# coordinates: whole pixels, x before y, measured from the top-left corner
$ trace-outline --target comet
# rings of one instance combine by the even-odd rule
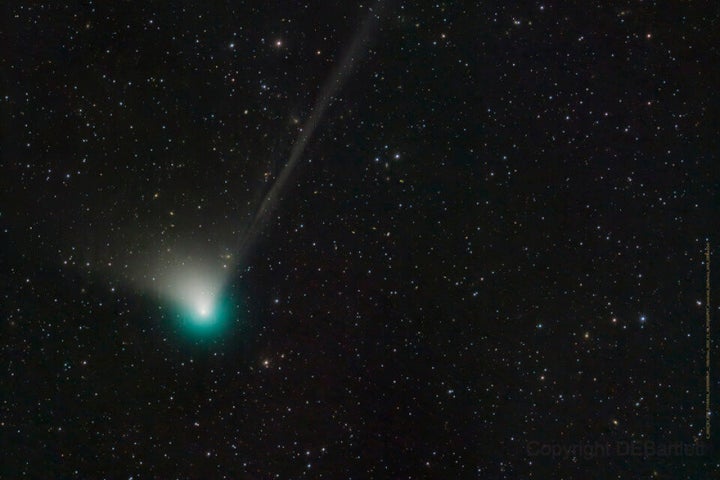
[[[183,256],[181,248],[174,248],[172,261],[159,259],[153,275],[148,279],[149,285],[163,298],[169,300],[173,306],[173,315],[178,321],[183,330],[196,340],[211,339],[222,333],[236,309],[228,292],[227,283],[231,270],[217,264],[217,259],[208,258],[208,252],[188,252]],[[265,226],[270,214],[277,206],[292,174],[298,166],[308,145],[329,107],[367,50],[367,45],[378,22],[380,1],[367,14],[338,63],[334,66],[322,87],[306,121],[292,146],[288,157],[269,189],[258,205],[239,241],[238,253],[233,260],[240,265]]]

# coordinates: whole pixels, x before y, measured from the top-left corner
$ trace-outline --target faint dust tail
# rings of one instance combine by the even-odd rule
[[[238,263],[243,261],[258,235],[265,226],[269,215],[275,208],[288,181],[303,155],[307,145],[320,123],[325,112],[347,79],[366,52],[369,40],[379,21],[381,7],[383,2],[377,2],[369,11],[339,63],[336,64],[323,86],[307,120],[304,124],[300,134],[293,145],[287,161],[258,207],[251,221],[240,240],[237,259]]]

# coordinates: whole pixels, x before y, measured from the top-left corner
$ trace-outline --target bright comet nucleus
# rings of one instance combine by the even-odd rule
[[[198,317],[198,321],[203,322],[211,321],[213,316],[214,309],[213,305],[215,300],[211,298],[207,298],[203,295],[200,295],[197,301],[194,302],[195,307],[194,307]]]
[[[193,313],[190,317],[191,321],[198,324],[207,324],[212,322],[215,318],[215,307],[221,286],[207,279],[190,276],[188,278],[182,279],[178,282],[180,287],[175,296],[176,301],[187,311]]]
[[[223,298],[226,279],[222,272],[212,268],[205,268],[198,266],[191,267],[186,264],[177,268],[169,269],[157,280],[159,293],[164,298],[174,307],[175,315],[181,326],[192,334],[203,336],[220,331],[227,313],[227,301]]]

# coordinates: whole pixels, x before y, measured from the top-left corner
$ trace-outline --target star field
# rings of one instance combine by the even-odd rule
[[[0,478],[315,479],[564,479],[719,479],[717,406],[720,398],[716,256],[719,188],[720,63],[717,8],[701,2],[603,2],[597,3],[409,2],[397,0],[356,4],[324,2],[9,2],[3,7],[0,97]],[[712,316],[710,381],[706,384],[706,315]]]

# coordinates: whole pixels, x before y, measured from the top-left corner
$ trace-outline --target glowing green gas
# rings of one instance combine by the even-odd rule
[[[228,296],[219,291],[217,295],[210,296],[198,295],[193,301],[183,302],[176,307],[176,317],[183,332],[189,334],[198,339],[212,337],[221,334],[227,327],[234,312],[232,299]]]
[[[193,340],[211,339],[218,336],[227,330],[237,312],[236,305],[228,291],[228,286],[221,272],[208,268],[182,266],[184,267],[169,271],[160,281],[161,293],[171,307],[172,316],[181,334]]]

